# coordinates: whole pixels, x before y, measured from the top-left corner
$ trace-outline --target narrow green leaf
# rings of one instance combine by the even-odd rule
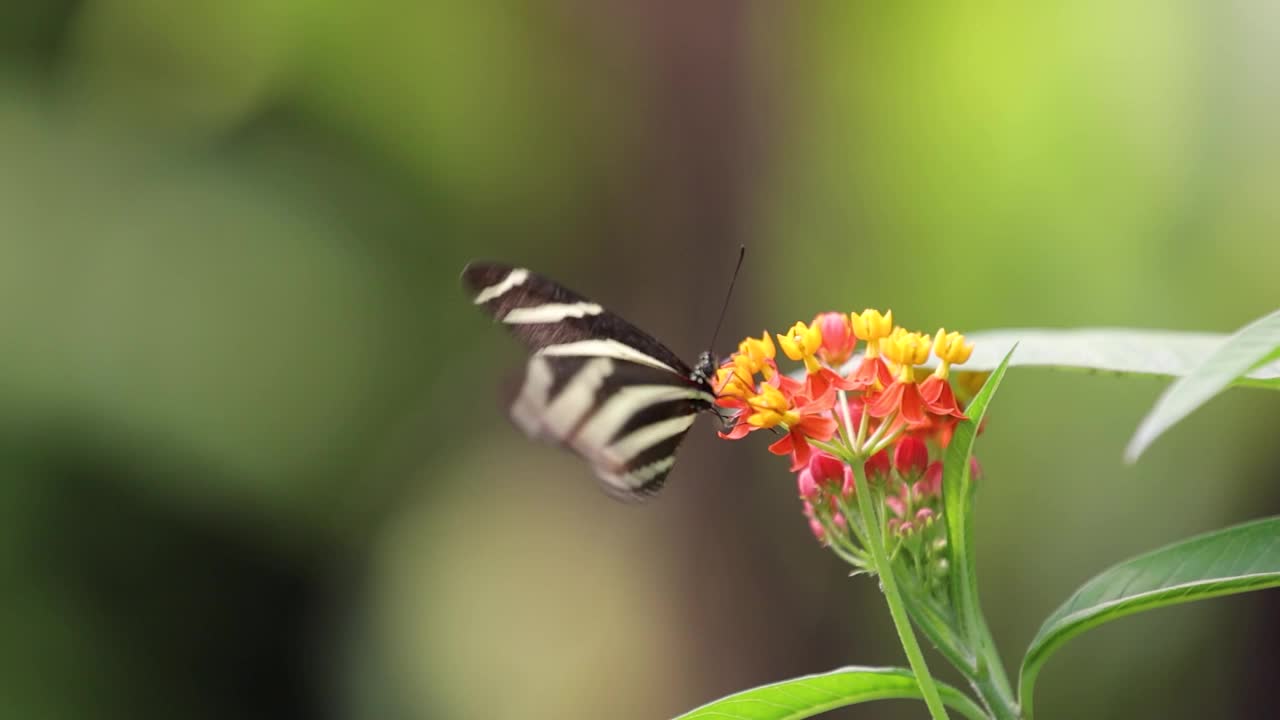
[[[966,333],[966,338],[976,344],[973,356],[956,371],[987,371],[995,369],[1016,343],[1018,349],[1008,363],[1013,367],[1032,366],[1084,371],[1160,377],[1181,377],[1189,375],[1208,359],[1229,336],[1225,334],[1109,328],[1083,328],[1079,329],[1005,329]],[[1276,389],[1280,389],[1280,359],[1262,364],[1241,377],[1235,384]]]
[[[1125,452],[1125,460],[1133,463],[1149,445],[1169,428],[1223,390],[1259,363],[1271,357],[1280,346],[1280,309],[1245,326],[1220,344],[1198,367],[1169,386],[1156,402],[1154,407],[1140,423]]]
[[[1189,375],[1205,362],[1228,338],[1227,334],[1110,328],[1081,328],[1077,329],[1002,329],[966,333],[966,338],[976,344],[972,357],[955,371],[988,372],[997,367],[1017,344],[1017,351],[1008,362],[1010,367],[1039,367],[1109,374],[1177,378]],[[1236,379],[1232,384],[1280,390],[1280,357],[1271,356]],[[862,358],[858,354],[841,369],[847,372],[854,370]],[[930,358],[923,367],[936,367],[936,359]],[[802,379],[805,373],[802,369],[795,375]]]
[[[674,720],[794,720],[811,717],[839,707],[876,700],[893,699],[922,699],[915,678],[908,669],[851,666],[820,674],[810,675],[762,686],[727,696],[679,716]],[[937,684],[944,703],[971,720],[983,720],[988,717],[977,704],[961,691],[943,684]]]
[[[958,608],[972,639],[979,613],[974,558],[972,554],[972,530],[970,522],[972,511],[972,479],[970,475],[970,462],[977,433],[990,401],[1002,380],[1015,347],[1009,349],[979,392],[965,409],[968,419],[957,424],[945,456],[943,477],[944,517],[947,524],[951,566],[953,570],[951,585],[953,606]]]
[[[1174,604],[1280,586],[1280,517],[1273,517],[1201,535],[1132,559],[1106,570],[1083,585],[1047,619],[1033,640],[1023,660],[1020,681],[1020,700],[1027,718],[1031,717],[1033,687],[1039,671],[1049,656],[1065,642],[1085,630],[1126,615]]]

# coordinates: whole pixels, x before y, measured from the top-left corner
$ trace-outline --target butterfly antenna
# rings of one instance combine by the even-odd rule
[[[745,245],[740,245],[739,256],[732,276],[721,312],[710,343],[707,348],[714,349],[718,335],[726,315],[729,304],[745,255]]]

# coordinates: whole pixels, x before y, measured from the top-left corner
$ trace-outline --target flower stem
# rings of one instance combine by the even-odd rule
[[[969,676],[971,684],[989,710],[997,720],[1020,720],[1022,716],[1021,710],[1009,682],[989,629],[979,613],[981,623],[977,643],[978,665],[977,672]]]
[[[882,525],[873,515],[873,503],[879,496],[873,496],[862,468],[856,462],[852,468],[854,475],[859,510],[869,537],[869,548],[874,566],[881,580],[881,585],[894,625],[931,716],[935,720],[946,720],[948,717],[930,673],[907,614],[886,550]]]
[[[928,596],[927,590],[913,579],[909,577],[904,580],[900,579],[903,598],[909,615],[913,620],[916,627],[929,639],[942,655],[966,677],[971,678],[977,675],[978,659],[965,644],[956,629],[957,623],[949,608],[940,606]]]
[[[999,662],[999,658],[986,658],[978,675],[970,678],[970,683],[994,718],[998,720],[1021,720],[1023,716],[1001,669],[991,672],[991,661]]]

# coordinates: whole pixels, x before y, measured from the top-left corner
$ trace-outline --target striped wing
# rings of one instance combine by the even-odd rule
[[[549,279],[526,270],[488,263],[471,263],[462,274],[475,300],[531,348],[532,353],[510,409],[512,420],[530,436],[564,445],[588,461],[608,493],[622,500],[638,500],[659,490],[673,465],[675,451],[700,411],[710,409],[715,399],[708,384],[692,379],[690,369],[664,345],[618,316]]]

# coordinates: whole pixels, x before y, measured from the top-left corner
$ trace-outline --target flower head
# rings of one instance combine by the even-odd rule
[[[931,337],[894,326],[892,311],[867,310],[856,314],[818,313],[811,323],[797,322],[785,333],[746,338],[715,375],[716,404],[731,410],[732,427],[721,436],[733,439],[764,429],[778,436],[768,449],[775,454],[788,456],[798,492],[813,533],[821,542],[862,542],[856,519],[843,517],[848,503],[875,502],[886,505],[888,527],[905,552],[917,554],[918,568],[945,567],[945,523],[936,523],[942,511],[942,460],[934,458],[964,417],[952,385],[966,383],[965,397],[974,374],[959,372],[953,381],[949,367],[967,361],[974,348],[961,334],[940,330]],[[843,377],[835,370],[851,357],[860,340],[866,343],[862,361],[852,377]],[[869,482],[870,499],[855,494],[854,470],[859,463]],[[779,370],[778,347],[787,359],[804,364],[803,376]],[[939,368],[923,378],[917,376],[931,354],[938,356]]]

